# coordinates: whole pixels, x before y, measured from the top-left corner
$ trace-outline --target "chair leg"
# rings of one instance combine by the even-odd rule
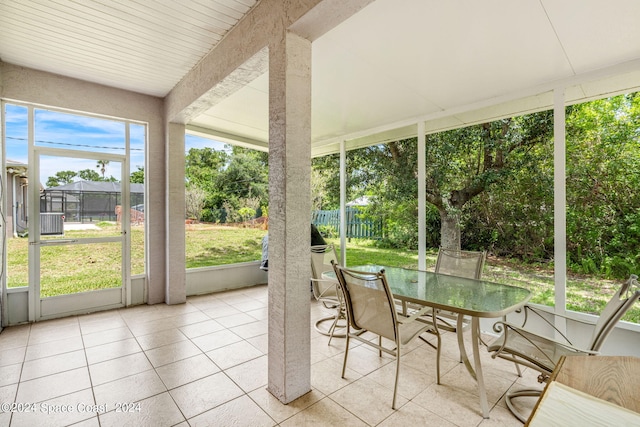
[[[523,423],[526,423],[528,417],[526,417],[517,410],[513,404],[512,401],[513,398],[528,396],[534,397],[541,396],[542,390],[536,389],[523,389],[510,392],[505,395],[505,402],[507,406],[510,411],[517,419]]]
[[[440,365],[441,345],[441,338],[440,334],[437,334],[437,341],[436,358],[436,362],[437,380],[437,384],[440,385],[441,384],[440,375]]]
[[[396,351],[396,374],[395,378],[394,391],[392,405],[392,409],[396,410],[396,401],[398,382],[399,378],[400,364],[400,348],[399,343],[398,343]]]
[[[341,377],[345,378],[346,365],[347,361],[349,347],[350,341],[349,333],[350,331],[348,326],[347,328],[346,335],[345,352]]]

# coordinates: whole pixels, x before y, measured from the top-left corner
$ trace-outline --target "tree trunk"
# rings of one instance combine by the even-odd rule
[[[444,209],[441,210],[439,209],[441,221],[441,247],[449,249],[460,250],[461,248],[461,234],[459,224],[459,214],[451,213]]]

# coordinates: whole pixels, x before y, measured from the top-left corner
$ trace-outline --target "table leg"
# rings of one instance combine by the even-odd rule
[[[464,342],[463,329],[463,322],[464,316],[458,313],[457,320],[456,333],[460,352],[461,360],[464,364],[471,376],[476,380],[476,375],[474,370],[468,358],[468,357]]]
[[[475,317],[472,317],[472,341],[475,366],[475,377],[478,385],[478,389],[482,414],[485,419],[489,419],[489,411],[487,397],[481,365],[479,344],[480,340],[479,331],[479,318]]]
[[[486,392],[480,359],[479,348],[480,337],[479,334],[479,318],[473,316],[471,325],[472,335],[472,342],[475,370],[474,367],[469,360],[465,346],[463,336],[463,315],[458,315],[456,332],[461,358],[471,376],[477,381],[480,400],[481,411],[484,418],[489,418],[489,411]]]

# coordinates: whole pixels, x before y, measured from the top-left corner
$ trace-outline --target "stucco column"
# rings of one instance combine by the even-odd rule
[[[167,164],[166,175],[167,199],[166,234],[167,238],[166,249],[166,282],[165,303],[170,304],[177,304],[186,302],[185,240],[185,124],[169,123],[167,127],[167,153],[166,160]]]
[[[310,391],[310,219],[311,97],[311,42],[294,34],[283,31],[282,37],[274,41],[269,47],[269,120],[269,275],[268,282],[269,310],[268,315],[269,329],[268,390],[283,403],[288,403]]]

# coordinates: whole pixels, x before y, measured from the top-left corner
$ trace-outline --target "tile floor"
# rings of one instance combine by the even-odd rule
[[[391,409],[395,364],[390,356],[379,357],[375,350],[351,343],[346,379],[340,378],[345,340],[335,338],[329,346],[327,338],[312,329],[311,392],[285,406],[267,392],[267,286],[256,287],[188,298],[187,304],[141,306],[6,328],[0,336],[0,426],[252,426],[405,426],[409,425],[460,426],[522,426],[505,408],[503,396],[509,387],[537,386],[535,373],[524,371],[522,379],[516,376],[514,365],[492,358],[483,350],[483,364],[491,409],[489,420],[480,416],[476,385],[458,359],[457,342],[452,334],[443,336],[442,385],[435,384],[435,351],[418,339],[402,357],[397,411]],[[327,313],[318,304],[312,301],[312,321]],[[532,407],[535,400],[523,404]]]

